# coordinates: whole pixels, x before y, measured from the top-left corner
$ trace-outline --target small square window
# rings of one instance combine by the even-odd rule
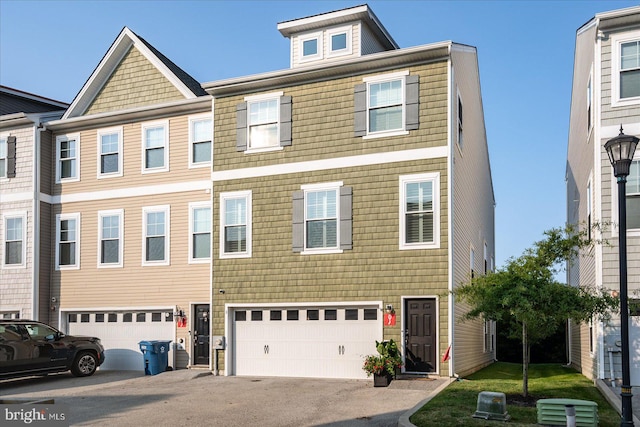
[[[364,320],[377,320],[377,316],[378,310],[376,309],[364,309]]]
[[[333,309],[328,309],[324,310],[324,320],[337,320],[337,310]]]
[[[173,322],[173,313],[171,312],[165,312],[165,321],[169,322]]]
[[[278,321],[282,320],[282,311],[280,310],[271,310],[270,313],[270,320],[273,321]]]
[[[146,313],[137,313],[136,316],[136,322],[145,322],[146,320]]]
[[[290,321],[295,321],[299,320],[299,311],[297,310],[287,310],[287,320]]]
[[[331,50],[334,51],[345,50],[347,47],[347,34],[345,33],[340,33],[338,34],[333,34],[331,37]]]
[[[251,320],[254,321],[262,321],[263,313],[261,310],[254,310],[252,311],[251,312]]]
[[[315,310],[308,310],[306,311],[307,315],[307,320],[319,320],[319,310]]]
[[[77,314],[69,314],[68,317],[68,321],[71,323],[76,323],[77,321]]]
[[[104,321],[104,313],[96,313],[95,316],[95,321],[98,323],[103,323]]]
[[[90,314],[86,313],[82,314],[81,315],[81,322],[84,323],[88,323],[90,320]]]
[[[235,321],[246,321],[246,311],[235,311]]]
[[[108,316],[108,322],[113,323],[113,322],[117,322],[117,314],[115,313],[109,313]]]
[[[358,309],[346,309],[345,312],[345,320],[358,320]]]
[[[308,40],[303,41],[303,56],[306,57],[316,55],[318,54],[318,39],[312,39]]]
[[[132,322],[132,313],[124,313],[123,316],[123,322]]]
[[[161,322],[162,320],[162,313],[158,312],[153,312],[152,315],[152,322]]]

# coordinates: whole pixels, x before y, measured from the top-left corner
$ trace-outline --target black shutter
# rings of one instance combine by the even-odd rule
[[[17,149],[16,145],[17,145],[15,136],[8,136],[7,141],[7,178],[14,178],[16,175],[16,161],[17,155],[16,153]]]
[[[366,135],[367,129],[367,87],[366,83],[355,85],[354,102],[354,137],[362,136]]]
[[[304,191],[300,190],[293,193],[293,218],[292,231],[293,239],[292,245],[294,254],[304,251]]]
[[[248,103],[244,102],[237,105],[236,110],[236,123],[237,137],[236,150],[243,152],[247,150],[247,104]]]
[[[292,96],[280,96],[280,146],[292,146]]]
[[[410,75],[406,77],[405,84],[406,84],[405,91],[406,112],[405,117],[406,117],[405,130],[417,130],[419,127],[419,75]]]
[[[352,187],[341,187],[340,190],[340,249],[352,249]]]

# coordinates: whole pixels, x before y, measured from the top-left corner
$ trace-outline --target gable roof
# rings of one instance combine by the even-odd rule
[[[47,98],[37,95],[12,88],[6,86],[0,85],[0,116],[16,113],[42,113],[63,110],[67,108],[69,104]]]
[[[136,48],[187,100],[208,95],[197,81],[151,45],[125,26],[116,39],[66,111],[62,119],[72,118],[84,114],[132,46]]]

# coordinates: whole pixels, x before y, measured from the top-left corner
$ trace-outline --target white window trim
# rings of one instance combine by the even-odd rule
[[[98,268],[123,268],[124,238],[124,209],[117,209],[115,210],[110,210],[98,211],[98,242],[97,255],[98,253],[97,264]],[[103,238],[102,219],[108,216],[119,216],[119,221],[118,240],[119,244],[118,263],[101,263],[102,255],[102,247],[101,243]]]
[[[610,168],[609,177],[610,175],[611,189],[611,218],[613,222],[611,229],[611,238],[618,237],[619,233],[619,225],[618,220],[619,216],[618,205],[618,201],[617,180],[613,172],[613,168]],[[627,237],[640,237],[640,228],[627,228]],[[640,153],[637,149],[632,160],[633,161],[640,161]],[[632,135],[635,133],[629,132],[627,133]],[[629,193],[624,195],[628,197]]]
[[[220,193],[220,221],[219,244],[219,259],[242,258],[252,258],[252,193],[251,189],[246,191]],[[226,216],[225,201],[229,199],[239,199],[243,197],[246,201],[246,251],[244,252],[227,253],[224,251],[225,245],[225,218]]]
[[[404,135],[408,135],[409,133],[406,129],[406,78],[409,74],[409,70],[403,70],[403,71],[368,77],[363,78],[363,82],[367,85],[366,96],[366,135],[361,138],[363,139],[369,139]],[[402,80],[402,87],[401,91],[402,97],[402,119],[401,117],[402,128],[375,132],[371,132],[370,129],[369,119],[370,101],[370,90],[369,88],[371,83],[379,83],[394,80]]]
[[[304,191],[304,214],[303,223],[304,227],[303,234],[303,250],[300,255],[333,254],[343,253],[343,251],[340,247],[340,214],[341,210],[340,201],[340,188],[344,185],[342,181],[333,182],[312,184],[302,185],[300,189]],[[332,190],[336,191],[336,218],[337,222],[336,229],[336,248],[307,248],[307,229],[306,225],[307,221],[307,192],[313,192],[322,191],[325,190]]]
[[[193,123],[204,120],[211,120],[212,129],[211,130],[211,139],[210,141],[212,153],[213,153],[213,119],[212,114],[208,113],[206,114],[202,114],[188,117],[189,135],[189,144],[188,167],[191,168],[196,168],[211,167],[211,160],[204,162],[194,162],[193,155],[193,150],[194,144],[201,141],[194,141],[193,128]]]
[[[102,179],[106,178],[119,177],[123,176],[123,126],[113,127],[114,128],[99,129],[97,132],[97,179]],[[101,139],[103,135],[109,135],[112,134],[118,134],[118,171],[109,173],[101,173],[101,157],[103,153],[101,151],[102,148]]]
[[[440,172],[429,173],[399,176],[399,223],[400,229],[399,236],[399,250],[429,249],[436,249],[440,247]],[[405,243],[406,219],[404,210],[405,208],[405,184],[413,182],[422,182],[425,181],[433,181],[433,201],[434,223],[434,242],[430,243],[415,243],[409,244]]]
[[[323,32],[321,31],[319,32],[315,32],[303,34],[298,36],[298,55],[300,63],[315,61],[323,59]],[[307,41],[312,40],[317,39],[317,53],[313,55],[304,56],[304,42]]]
[[[55,271],[66,270],[76,270],[80,269],[80,255],[81,237],[80,233],[81,227],[81,213],[71,213],[69,214],[56,214],[56,233],[55,240],[56,238],[55,255]],[[76,264],[70,265],[60,265],[59,263],[60,233],[61,232],[60,225],[61,221],[72,219],[76,221],[76,237],[75,254]]]
[[[170,144],[169,137],[169,123],[168,119],[163,121],[147,122],[142,124],[141,127],[141,168],[142,174],[156,173],[161,172],[169,172],[169,148]],[[164,130],[164,166],[155,168],[146,168],[146,129],[151,128],[159,127],[162,126]]]
[[[142,266],[166,266],[170,265],[170,205],[160,205],[158,206],[148,206],[142,208]],[[165,212],[165,249],[165,259],[157,261],[147,261],[146,258],[147,219],[147,214],[155,212]]]
[[[640,40],[640,30],[639,30],[611,36],[611,101],[611,106],[614,107],[636,105],[640,104],[640,96],[627,99],[620,99],[620,75],[621,69],[620,65],[621,47],[623,43]]]
[[[60,135],[56,136],[56,148],[55,183],[58,184],[68,182],[75,182],[80,181],[81,164],[80,162],[81,158],[80,147],[80,133],[76,134]],[[75,159],[76,163],[76,175],[73,177],[65,178],[61,178],[61,166],[60,147],[60,143],[69,140],[75,140],[76,144],[76,155]]]
[[[213,213],[212,204],[210,201],[205,201],[201,202],[193,202],[189,203],[189,253],[188,264],[205,264],[210,263],[211,259],[212,241],[213,236],[213,232],[212,211]],[[201,208],[209,208],[211,212],[210,223],[210,228],[209,232],[210,236],[209,242],[210,252],[210,256],[206,258],[194,258],[193,249],[193,242],[194,232],[193,228],[194,214],[194,210],[198,209]]]
[[[27,211],[14,211],[3,213],[2,218],[2,237],[1,235],[2,248],[0,248],[1,264],[3,269],[21,269],[26,268],[27,242]],[[21,258],[22,262],[19,264],[5,264],[6,260],[7,226],[7,220],[17,218],[22,218],[22,234],[21,238],[22,244],[22,251]]]
[[[273,99],[277,100],[277,112],[278,116],[277,121],[277,128],[278,130],[276,139],[279,143],[280,139],[281,123],[280,110],[280,98],[284,95],[283,91],[269,93],[249,96],[244,97],[244,101],[247,102],[247,108],[246,112],[247,116],[246,121],[247,125],[246,130],[247,134],[246,138],[247,144],[247,149],[243,152],[247,154],[274,151],[280,151],[284,149],[280,144],[270,147],[266,147],[252,148],[250,134],[251,127],[250,118],[250,103]]]
[[[352,54],[352,32],[353,30],[351,25],[347,26],[344,26],[332,28],[326,30],[327,48],[327,56],[328,58],[348,55]],[[333,35],[338,35],[343,33],[346,34],[346,49],[333,50],[332,47],[331,39]]]
[[[11,135],[7,133],[6,134],[2,133],[4,134],[0,134],[0,141],[4,141],[7,150],[6,155],[6,157],[4,157],[5,163],[5,173],[4,175],[0,175],[0,181],[4,181],[8,180],[8,175],[7,177],[8,171],[8,137]]]

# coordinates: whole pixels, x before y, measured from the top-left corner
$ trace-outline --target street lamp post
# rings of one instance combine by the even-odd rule
[[[634,154],[639,141],[638,137],[625,135],[621,126],[619,135],[606,142],[605,147],[614,170],[614,174],[617,179],[618,189],[619,240],[619,264],[620,286],[620,312],[622,349],[622,383],[621,387],[622,415],[621,426],[633,427],[632,402],[632,389],[630,384],[629,337],[629,322],[627,280],[626,201],[626,184]]]

